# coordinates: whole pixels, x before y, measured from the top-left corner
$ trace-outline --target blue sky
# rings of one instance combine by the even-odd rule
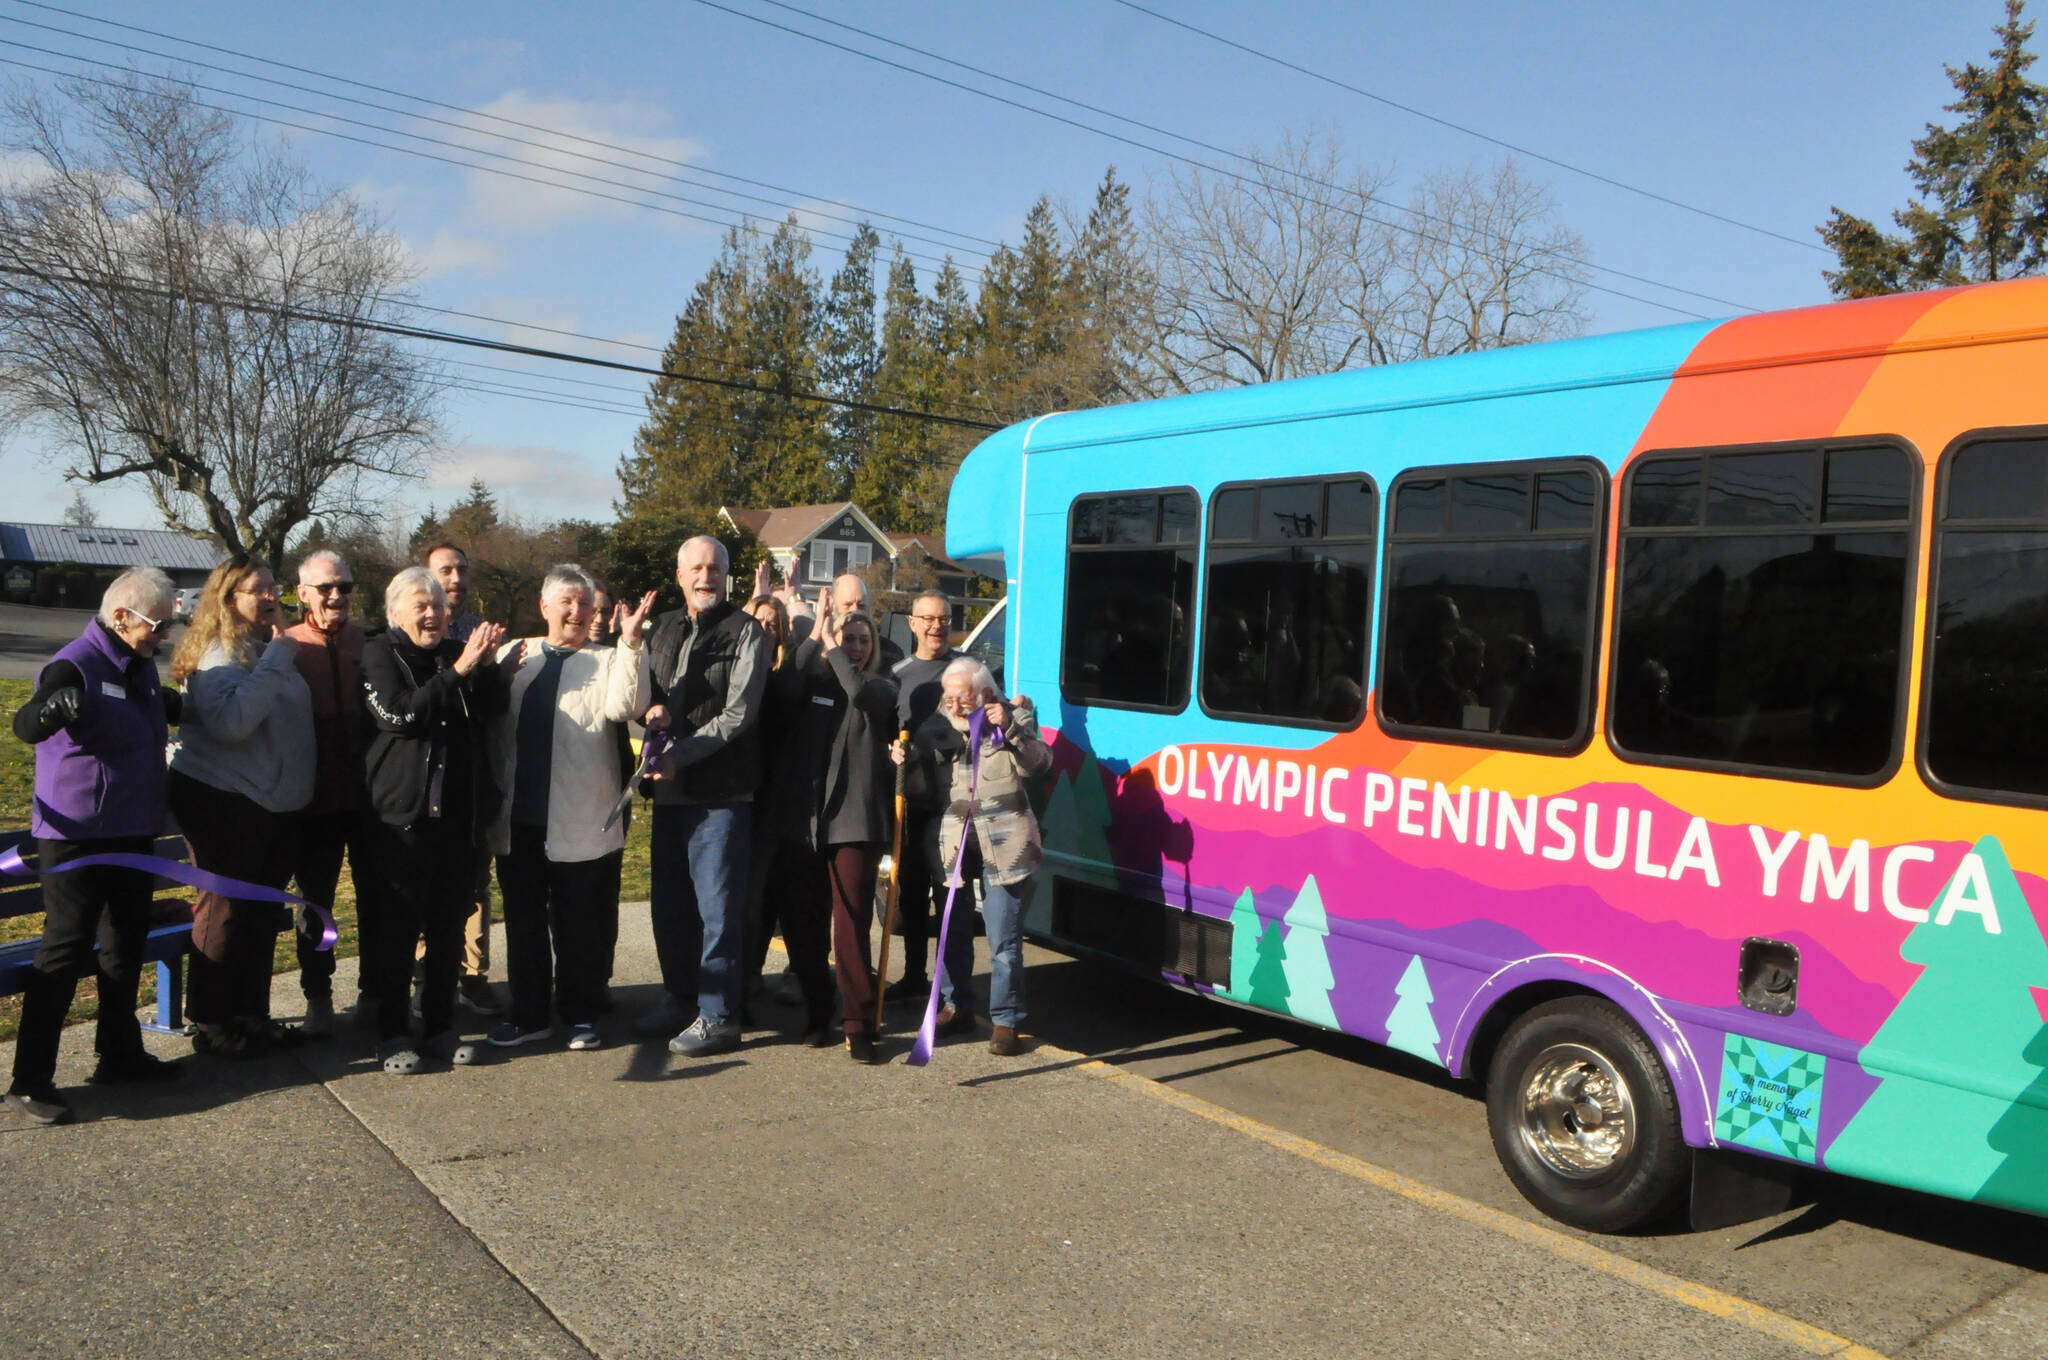
[[[1808,243],[1832,203],[1880,219],[1905,201],[1908,144],[1953,94],[1941,66],[1986,58],[2002,3],[1727,3],[1719,6],[1400,4],[1227,5],[1217,0],[1145,0],[1151,7],[1412,107],[1610,178]],[[68,9],[773,183],[787,193],[676,171],[792,204],[838,200],[946,228],[969,268],[990,239],[1016,239],[1025,209],[1043,192],[1083,209],[1108,164],[1142,190],[1174,167],[1168,157],[1043,119],[688,0],[580,7],[508,3],[293,5],[197,0],[170,5],[59,0]],[[1252,149],[1308,127],[1337,137],[1354,161],[1394,170],[1397,198],[1417,174],[1497,160],[1500,147],[1227,49],[1108,0],[953,5],[915,0],[791,0],[801,8],[1215,145]],[[719,226],[294,130],[291,144],[323,180],[352,187],[411,248],[430,304],[658,348],[717,246]],[[615,462],[636,429],[640,379],[454,351],[447,358],[519,367],[521,375],[451,366],[460,382],[509,384],[619,404],[622,413],[571,409],[472,390],[449,393],[446,449],[420,480],[392,488],[391,512],[411,516],[482,475],[519,514],[608,518]],[[1824,301],[1823,254],[1528,159],[1597,265],[1658,281],[1665,289],[1601,274],[1597,281],[1651,302],[1591,292],[1592,331],[1623,330],[1734,310],[1673,288],[1762,309]],[[521,131],[554,149],[528,148],[419,121],[461,115],[332,85],[412,114],[377,112],[27,26],[45,24],[321,87],[325,82],[9,0],[0,0],[0,40],[182,72],[197,80],[618,179],[635,177],[562,154],[591,147]],[[56,520],[73,494],[32,437],[9,436],[0,448],[10,518]],[[1035,103],[1043,101],[757,0],[717,4]],[[644,351],[445,316],[438,324],[640,363],[657,357]],[[90,493],[104,523],[153,524],[143,493],[109,486]],[[657,187],[725,207],[669,207],[720,218],[785,210],[671,182]],[[280,118],[396,144],[403,138],[225,98]],[[829,277],[842,244],[820,237],[813,263]],[[1125,127],[1132,138],[1214,160],[1212,154]],[[50,65],[78,65],[0,45],[0,57]],[[930,232],[875,217],[882,234]],[[0,78],[41,79],[5,66]]]

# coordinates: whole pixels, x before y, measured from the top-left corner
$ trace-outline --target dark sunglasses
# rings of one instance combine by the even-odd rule
[[[345,597],[351,595],[355,587],[355,583],[350,581],[326,583],[301,583],[301,590],[323,593],[334,593]]]

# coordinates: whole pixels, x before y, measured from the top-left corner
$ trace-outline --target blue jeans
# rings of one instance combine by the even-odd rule
[[[1017,1028],[1026,1016],[1021,921],[1030,886],[1030,879],[1007,885],[992,883],[984,872],[982,910],[991,963],[989,1015],[993,1025]],[[964,886],[954,905],[954,916],[941,969],[941,988],[947,1004],[960,1011],[972,1010],[972,930],[964,913],[971,909]]]
[[[741,996],[746,894],[751,846],[752,804],[668,805],[656,803],[652,825],[650,916],[665,991],[687,1011],[693,996],[699,1016],[718,1025],[737,1018]]]

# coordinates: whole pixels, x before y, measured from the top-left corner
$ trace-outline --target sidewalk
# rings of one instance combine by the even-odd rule
[[[182,1083],[144,1092],[75,1086],[89,1068],[90,1026],[69,1032],[60,1073],[80,1123],[46,1130],[0,1113],[0,1338],[9,1357],[599,1357],[897,1355],[1169,1356],[1390,1353],[1461,1360],[1498,1353],[1511,1320],[1600,1315],[1613,1354],[1762,1356],[1780,1353],[1757,1336],[1685,1308],[1614,1298],[1608,1281],[1442,1217],[1103,1080],[1057,1049],[999,1060],[980,1041],[951,1040],[923,1071],[903,1065],[909,1035],[891,1034],[880,1069],[796,1044],[797,1013],[775,1006],[738,1053],[692,1063],[651,1042],[571,1054],[558,1043],[510,1050],[488,1065],[387,1078],[353,1038],[247,1064],[192,1058]],[[623,1020],[654,1002],[645,908],[626,908],[616,984]],[[277,1014],[298,1014],[295,978],[279,978]],[[188,1045],[152,1038],[166,1057]]]

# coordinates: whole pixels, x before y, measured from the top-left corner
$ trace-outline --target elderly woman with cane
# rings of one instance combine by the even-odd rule
[[[449,637],[449,608],[443,587],[425,567],[400,571],[387,587],[385,604],[390,630],[369,640],[361,661],[366,697],[376,729],[366,758],[370,800],[378,819],[373,857],[382,885],[376,901],[385,918],[374,933],[380,957],[364,960],[376,1005],[383,1071],[399,1076],[417,1073],[426,1057],[467,1062],[475,1051],[459,1044],[453,1025],[454,1000],[479,852],[502,798],[489,766],[484,724],[506,709],[506,685],[493,655],[504,636],[502,625],[480,623],[462,644]],[[409,994],[412,958],[420,940],[425,940],[421,994],[422,1042],[415,1043],[410,1032]],[[516,645],[504,659],[509,668],[520,663]]]
[[[285,636],[276,583],[267,561],[239,553],[210,574],[193,619],[174,656],[171,678],[187,686],[180,741],[170,766],[169,805],[198,868],[265,889],[282,889],[293,872],[293,814],[312,801],[317,765],[312,693],[296,667],[296,644]],[[187,1007],[196,1051],[230,1057],[250,1057],[297,1036],[270,1017],[272,963],[277,935],[287,928],[290,914],[275,901],[205,892],[195,905]]]
[[[113,580],[80,638],[59,650],[41,672],[35,692],[13,719],[15,736],[37,748],[32,823],[46,909],[42,942],[26,982],[7,1104],[37,1124],[68,1120],[71,1110],[54,1085],[59,1038],[80,974],[94,957],[95,936],[100,940],[97,959],[98,1008],[95,1083],[144,1081],[176,1072],[144,1050],[135,1011],[153,881],[146,870],[107,864],[56,872],[65,862],[104,853],[148,854],[166,819],[166,724],[178,722],[180,695],[160,689],[154,656],[169,630],[175,588],[164,572],[134,567]]]
[[[989,1015],[994,1028],[989,1051],[1004,1057],[1021,1052],[1018,1030],[1025,1016],[1021,920],[1030,880],[1042,857],[1040,833],[1027,796],[1026,781],[1050,768],[1051,753],[1039,736],[1034,709],[1027,697],[1005,702],[985,665],[969,657],[959,657],[943,671],[940,709],[917,729],[907,752],[901,742],[890,748],[891,759],[907,763],[907,797],[939,813],[935,843],[929,846],[933,873],[956,893],[979,877],[991,969]],[[945,932],[941,982],[944,1005],[935,1019],[937,1034],[965,1033],[972,1025],[972,933],[955,920]],[[970,750],[971,717],[979,710],[982,716],[982,750]],[[957,916],[962,904],[955,898],[952,910]]]

